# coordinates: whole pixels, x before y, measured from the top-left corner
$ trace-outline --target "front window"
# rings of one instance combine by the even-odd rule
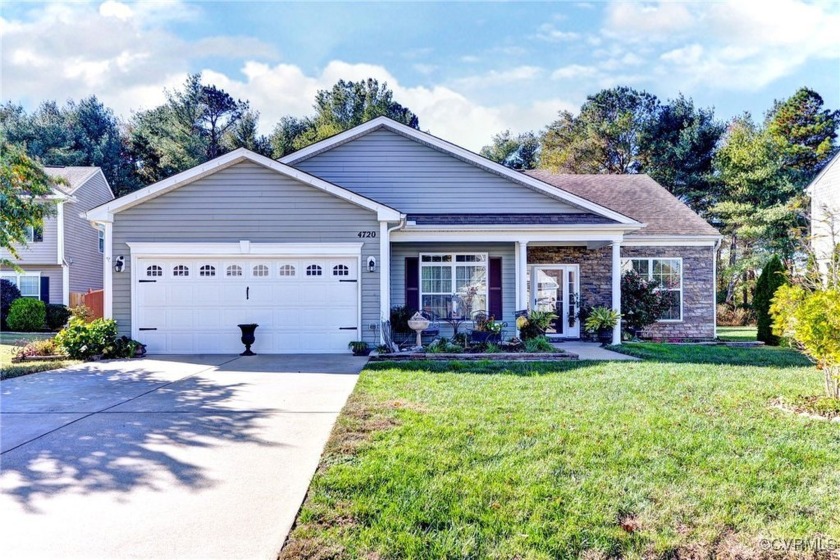
[[[474,311],[487,309],[488,294],[487,277],[487,265],[488,259],[486,254],[422,254],[420,258],[420,299],[422,310],[440,317],[454,317],[469,318]]]
[[[658,282],[659,286],[658,291],[663,291],[671,294],[671,306],[658,320],[663,321],[682,321],[682,258],[645,258],[635,259],[624,259],[622,263],[623,272],[633,270],[643,277]]]
[[[16,285],[21,293],[21,297],[26,297],[40,299],[40,274],[29,274],[25,273],[21,274],[10,274],[4,273],[0,278],[8,281]]]

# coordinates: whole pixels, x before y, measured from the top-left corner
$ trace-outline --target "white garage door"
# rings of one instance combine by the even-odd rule
[[[139,258],[133,276],[135,300],[134,336],[145,344],[150,353],[180,354],[209,353],[214,354],[243,352],[238,323],[257,323],[256,342],[251,349],[258,353],[329,353],[346,352],[348,343],[359,338],[358,263],[357,258],[284,258],[228,259],[170,258]]]

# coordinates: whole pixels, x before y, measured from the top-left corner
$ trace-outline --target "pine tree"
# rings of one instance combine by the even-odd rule
[[[770,307],[774,294],[779,287],[789,283],[785,274],[785,268],[778,256],[774,255],[764,267],[761,274],[756,283],[755,294],[753,300],[753,306],[757,320],[757,339],[775,347],[779,344],[779,337],[773,334],[772,329],[773,320],[770,313]]]

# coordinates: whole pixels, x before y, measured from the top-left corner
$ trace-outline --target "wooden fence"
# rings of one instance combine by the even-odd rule
[[[70,307],[75,307],[79,305],[83,305],[90,309],[90,321],[104,316],[104,290],[90,290],[86,293],[82,292],[71,292],[70,297]]]

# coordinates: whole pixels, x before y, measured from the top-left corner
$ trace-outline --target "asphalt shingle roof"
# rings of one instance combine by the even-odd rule
[[[472,213],[474,214],[409,214],[406,219],[420,225],[548,225],[581,224],[608,224],[616,222],[608,218],[589,213],[539,214],[533,213],[500,214]]]
[[[647,225],[632,235],[641,236],[674,235],[719,235],[718,231],[649,176],[640,174],[616,175],[599,174],[595,175],[559,174],[544,170],[528,170],[526,174],[564,191],[581,197]]]
[[[44,170],[49,177],[60,178],[64,179],[67,183],[57,183],[56,187],[65,194],[71,194],[79,187],[98,171],[99,167],[88,167],[69,166],[65,167],[45,167]]]

